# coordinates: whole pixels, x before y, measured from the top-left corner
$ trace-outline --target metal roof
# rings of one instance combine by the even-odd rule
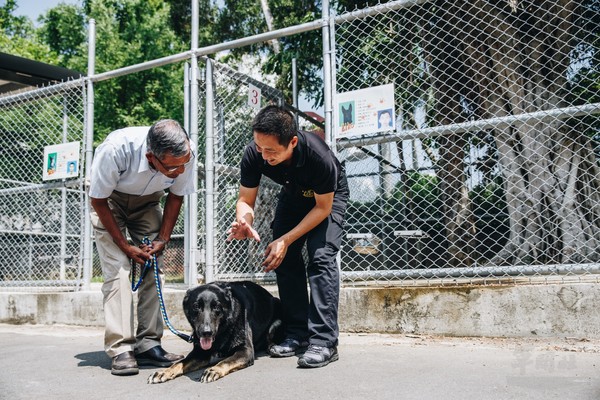
[[[50,83],[55,83],[67,80],[71,78],[77,78],[83,75],[82,73],[68,69],[36,61],[4,53],[0,53],[0,93],[6,92],[39,86]]]

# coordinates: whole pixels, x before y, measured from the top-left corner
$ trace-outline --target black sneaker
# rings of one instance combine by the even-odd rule
[[[327,365],[332,362],[337,361],[339,357],[336,346],[330,348],[322,346],[313,345],[311,344],[303,355],[299,358],[298,363],[299,367],[306,368],[313,368],[322,367]]]
[[[287,338],[281,343],[277,345],[271,345],[268,350],[269,354],[273,357],[288,357],[299,354],[305,351],[308,346],[308,342],[305,341],[301,342],[295,339]]]

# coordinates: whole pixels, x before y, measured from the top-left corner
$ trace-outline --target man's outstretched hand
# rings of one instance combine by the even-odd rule
[[[241,240],[250,238],[260,242],[260,237],[257,231],[250,225],[244,220],[238,221],[234,221],[231,226],[227,233],[228,233],[227,241],[231,241],[232,239]]]

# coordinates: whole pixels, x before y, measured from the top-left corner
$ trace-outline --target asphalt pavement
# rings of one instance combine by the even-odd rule
[[[120,377],[110,375],[110,360],[102,350],[102,329],[70,326],[10,325],[0,324],[0,399],[7,399],[148,399],[262,399],[442,399],[446,400],[491,399],[600,399],[600,341],[583,341],[569,338],[553,339],[444,338],[413,335],[341,334],[339,347],[340,359],[326,367],[317,369],[301,369],[296,366],[297,357],[274,359],[264,355],[258,357],[253,366],[231,374],[213,383],[204,384],[198,381],[201,370],[162,384],[147,384],[147,378],[156,368],[142,368],[139,375]],[[162,343],[166,350],[183,354],[190,350],[190,345],[167,331]]]

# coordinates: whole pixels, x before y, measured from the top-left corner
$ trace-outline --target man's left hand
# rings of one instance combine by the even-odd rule
[[[282,236],[272,242],[268,245],[265,251],[265,259],[262,265],[265,269],[265,272],[269,272],[275,269],[280,265],[284,258],[287,252],[288,246]]]
[[[149,255],[151,256],[155,254],[158,255],[156,256],[161,255],[166,248],[166,243],[164,240],[156,238],[152,241],[150,245],[142,244],[141,243],[140,248],[148,252]]]

